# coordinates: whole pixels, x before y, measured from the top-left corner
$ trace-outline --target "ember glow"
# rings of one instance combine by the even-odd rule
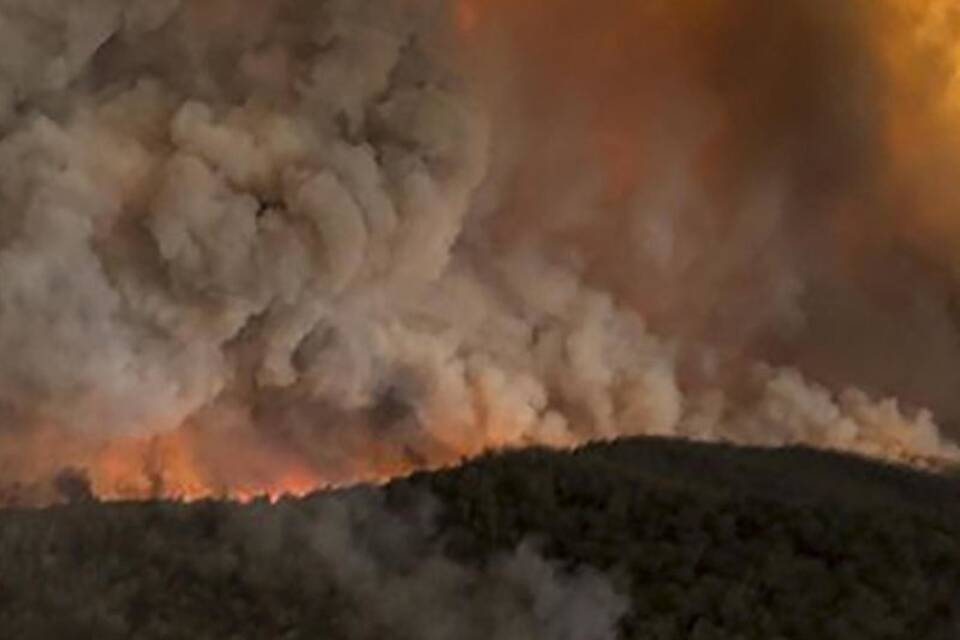
[[[956,460],[950,425],[960,420],[960,344],[956,308],[959,252],[960,48],[958,9],[948,0],[661,2],[545,0],[262,0],[91,0],[43,3],[13,0],[0,6],[0,350],[0,493],[5,501],[55,501],[57,477],[65,468],[85,473],[98,497],[110,498],[280,495],[395,476],[451,464],[491,449],[531,445],[569,447],[597,439],[647,434],[775,446],[799,443],[909,462]]]

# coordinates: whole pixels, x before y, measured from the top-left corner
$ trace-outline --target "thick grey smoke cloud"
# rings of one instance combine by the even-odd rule
[[[709,298],[659,311],[658,335],[618,292],[584,276],[584,252],[563,258],[525,224],[523,242],[496,243],[504,221],[488,214],[505,198],[505,129],[459,66],[445,3],[392,1],[88,0],[81,2],[4,0],[0,5],[0,128],[0,400],[4,408],[3,446],[20,451],[5,473],[25,481],[54,464],[88,463],[92,444],[28,455],[30,438],[53,431],[64,444],[185,431],[205,488],[268,485],[292,460],[322,481],[350,481],[454,461],[487,448],[537,443],[561,445],[634,434],[664,434],[775,445],[798,442],[902,459],[955,456],[929,416],[853,391],[835,394],[788,370],[661,330],[664,317],[697,322]],[[635,264],[671,264],[675,225],[691,225],[684,196],[688,144],[665,138],[661,190],[639,199],[632,210],[652,211],[634,237]],[[763,232],[784,196],[771,188],[741,217],[734,245],[747,255],[771,235]],[[798,285],[789,270],[772,269],[773,317],[791,319]],[[603,216],[589,198],[563,198],[573,217]],[[741,318],[753,314],[749,296],[729,306]],[[119,490],[93,470],[94,480],[106,492]],[[711,289],[708,264],[695,292]]]

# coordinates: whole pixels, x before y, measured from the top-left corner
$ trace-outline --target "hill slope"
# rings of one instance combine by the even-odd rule
[[[960,634],[960,484],[955,480],[811,450],[758,450],[647,439],[595,445],[570,453],[530,450],[490,456],[453,470],[419,474],[381,489],[362,488],[270,503],[75,504],[41,511],[0,511],[0,629],[10,638],[564,638],[575,640],[609,637],[706,640],[712,638],[893,638],[956,639]]]

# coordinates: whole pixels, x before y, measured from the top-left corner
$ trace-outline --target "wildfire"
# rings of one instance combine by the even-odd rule
[[[353,294],[363,322],[405,325],[409,292],[364,291],[367,274],[400,269],[387,256],[418,258],[420,235],[430,262],[443,263],[463,220],[487,145],[473,141],[472,99],[439,91],[454,82],[422,79],[409,33],[393,41],[363,11],[330,21],[322,47],[277,3],[262,3],[238,18],[238,0],[185,3],[183,23],[194,27],[183,60],[209,60],[214,68],[189,82],[165,67],[167,48],[146,55],[139,89],[82,121],[90,132],[70,121],[41,123],[19,136],[36,142],[0,159],[36,167],[9,191],[46,184],[24,203],[52,203],[48,219],[27,226],[37,237],[16,238],[24,256],[10,255],[32,315],[48,321],[24,351],[28,383],[14,368],[12,397],[54,380],[38,402],[114,384],[112,403],[155,397],[118,383],[116,371],[138,370],[152,382],[153,359],[172,361],[155,379],[170,382],[161,410],[185,396],[187,373],[197,371],[196,398],[165,425],[46,426],[0,436],[0,480],[54,476],[60,467],[79,469],[100,499],[276,498],[359,481],[380,482],[418,469],[435,468],[496,448],[528,444],[571,446],[591,437],[623,435],[635,426],[612,425],[623,414],[638,423],[652,415],[630,393],[667,395],[664,423],[675,429],[689,403],[669,361],[661,367],[606,366],[641,340],[612,314],[637,312],[664,341],[686,338],[682,323],[713,322],[725,279],[755,277],[756,264],[738,272],[729,248],[700,250],[704,235],[760,254],[754,234],[741,241],[736,234],[755,222],[735,212],[769,165],[796,164],[813,176],[840,174],[830,136],[859,124],[828,105],[833,89],[800,49],[809,44],[818,62],[860,71],[841,56],[869,58],[870,132],[880,179],[867,178],[878,199],[896,205],[890,217],[945,261],[960,267],[956,149],[960,148],[960,9],[954,0],[881,0],[826,19],[796,5],[787,19],[761,2],[528,0],[454,0],[445,14],[466,52],[463,63],[502,139],[516,137],[494,212],[486,219],[497,258],[523,243],[575,254],[578,301],[512,315],[490,338],[482,327],[450,348],[432,334],[460,331],[460,313],[427,331],[412,321],[408,331],[352,334],[323,315]],[[111,179],[66,171],[89,163],[84,149],[114,127],[128,144],[95,160],[91,175],[118,158],[115,173],[143,183],[128,193],[111,193]],[[129,34],[99,42],[97,29],[77,51],[104,47],[89,76],[66,86],[98,86],[103,76],[141,63],[125,52]],[[707,265],[694,277],[643,288],[638,242],[657,234],[664,273]],[[72,270],[99,283],[90,296],[51,303],[37,281],[71,282]],[[835,206],[851,237],[863,237],[861,190],[841,185]],[[71,375],[109,340],[141,338],[146,341],[101,362],[102,375]],[[374,417],[379,392],[413,368],[411,392]],[[515,293],[479,291],[489,283],[477,279],[478,316],[495,316]],[[47,371],[48,334],[75,348],[74,361]],[[635,203],[652,183],[650,208],[673,218],[640,228]],[[86,227],[106,207],[103,235],[127,209],[145,213],[100,237]],[[219,49],[250,40],[236,75]],[[68,258],[54,233],[77,200],[79,209],[61,241],[74,243]],[[232,392],[243,407],[235,416],[207,419]],[[590,213],[559,222],[557,209],[570,201]],[[271,49],[259,29],[273,20],[283,24]],[[107,327],[92,348],[81,338],[90,324]],[[446,412],[431,413],[431,394],[448,393]],[[846,35],[862,36],[866,51],[849,54]],[[340,134],[328,155],[306,148]],[[238,107],[246,92],[265,95],[262,105]],[[617,353],[603,352],[602,332],[611,330]],[[69,406],[36,421],[72,419]],[[498,373],[484,380],[477,363],[489,360]],[[455,263],[451,280],[473,276],[468,267]],[[693,249],[682,247],[688,207]],[[163,91],[151,83],[163,71],[173,79]],[[542,346],[534,336],[566,322]],[[307,135],[316,112],[331,121]],[[262,127],[255,110],[278,110]],[[141,305],[147,314],[113,327]],[[358,380],[340,385],[338,366]],[[367,300],[393,296],[382,311]],[[418,220],[419,210],[433,207],[438,215]],[[567,272],[557,271],[557,290],[565,288]],[[204,359],[180,358],[204,346]],[[687,191],[708,202],[687,205]],[[570,364],[578,344],[588,355]],[[83,94],[80,111],[98,102]],[[96,315],[109,302],[121,311]],[[219,111],[237,97],[232,116]],[[402,80],[411,85],[385,97]],[[286,104],[303,93],[305,105]]]
[[[179,430],[172,433],[145,438],[139,438],[109,441],[90,464],[91,480],[95,494],[105,499],[168,497],[190,500],[214,493],[214,489],[198,468],[192,446],[184,431]]]
[[[143,438],[130,438],[111,441],[103,445],[82,468],[88,474],[92,491],[101,500],[118,500],[168,499],[189,502],[215,497],[244,502],[264,497],[273,501],[285,496],[299,497],[332,485],[322,475],[292,455],[270,455],[245,444],[237,448],[233,465],[242,462],[255,464],[255,471],[236,472],[232,469],[219,469],[209,460],[203,460],[203,446],[196,433],[189,428],[182,428],[170,433]]]

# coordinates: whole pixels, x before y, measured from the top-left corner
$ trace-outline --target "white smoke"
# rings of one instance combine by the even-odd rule
[[[956,455],[927,414],[905,415],[892,400],[876,403],[855,390],[837,396],[791,372],[757,365],[742,389],[705,364],[697,386],[680,381],[681,354],[700,350],[650,333],[642,318],[604,291],[585,284],[574,260],[563,265],[531,248],[500,255],[470,218],[474,194],[489,170],[496,135],[456,66],[445,31],[447,8],[442,3],[371,0],[294,1],[2,0],[0,9],[0,276],[0,392],[9,431],[28,437],[35,424],[94,439],[160,433],[205,417],[222,451],[205,463],[220,467],[237,435],[251,430],[301,449],[320,476],[362,478],[364,452],[371,441],[409,456],[412,464],[437,464],[489,448],[537,443],[572,445],[594,438],[655,434],[767,444],[805,443],[900,459]],[[664,243],[653,238],[637,247],[661,262]],[[650,233],[670,236],[668,211]]]

